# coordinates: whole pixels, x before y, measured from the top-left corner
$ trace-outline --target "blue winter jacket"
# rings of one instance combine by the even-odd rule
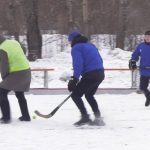
[[[132,59],[136,61],[138,61],[140,57],[140,74],[143,76],[150,76],[150,45],[143,42],[144,43],[139,44],[135,50],[132,55]]]
[[[72,53],[73,66],[74,74],[73,74],[78,80],[81,74],[82,75],[88,72],[95,70],[100,70],[98,69],[104,70],[103,63],[103,61],[98,51],[98,50],[93,44],[89,43],[79,43],[75,44],[72,48],[71,55]]]

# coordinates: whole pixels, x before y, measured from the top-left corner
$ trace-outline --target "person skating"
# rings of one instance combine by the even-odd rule
[[[140,63],[139,67],[140,73],[140,90],[143,91],[144,94],[146,98],[145,105],[146,107],[150,105],[150,90],[149,92],[148,88],[150,77],[150,30],[148,31],[146,31],[144,37],[144,42],[140,43],[136,48],[134,52],[133,52],[130,60],[129,61],[129,68],[134,70],[135,69],[137,68],[136,62],[140,59]]]
[[[9,123],[11,120],[11,116],[10,107],[8,99],[8,94],[10,91],[14,91],[16,96],[17,97],[21,112],[22,116],[20,117],[19,118],[20,121],[30,121],[30,116],[28,110],[27,102],[25,96],[24,97],[24,92],[29,90],[31,79],[31,72],[29,64],[27,59],[20,44],[20,43],[15,40],[10,40],[6,39],[2,36],[0,36],[0,69],[2,80],[0,84],[0,106],[2,114],[2,116],[0,120],[1,123]]]
[[[82,35],[78,32],[71,32],[68,37],[68,39],[71,43],[72,50],[71,50],[73,65],[73,75],[68,83],[68,90],[72,93],[71,97],[78,108],[81,114],[81,119],[74,124],[74,125],[79,126],[84,124],[103,125],[105,124],[102,120],[100,111],[98,105],[94,96],[100,84],[104,79],[104,70],[102,57],[100,55],[98,49],[94,46],[96,45],[91,44],[86,37]],[[92,121],[91,120],[82,100],[82,95],[85,95],[85,97],[87,101],[91,107],[94,113],[95,119],[96,120]],[[81,80],[79,78],[82,76]]]

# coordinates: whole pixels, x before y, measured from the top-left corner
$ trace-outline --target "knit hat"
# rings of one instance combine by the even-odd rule
[[[146,31],[144,35],[150,35],[150,30],[148,31]]]
[[[76,36],[80,36],[81,34],[79,32],[73,31],[75,32],[70,32],[68,36],[68,41],[72,41]]]
[[[0,45],[4,40],[5,42],[5,37],[1,35],[0,36]]]

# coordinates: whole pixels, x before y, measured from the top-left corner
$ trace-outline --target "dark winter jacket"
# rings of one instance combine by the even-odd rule
[[[140,44],[139,44],[135,50],[132,55],[132,59],[136,61],[138,61],[140,58],[140,67],[139,65],[140,69],[140,74],[143,76],[150,76],[150,44],[148,44],[144,42]]]
[[[72,49],[71,54],[72,54],[73,66],[74,74],[73,74],[75,78],[79,79],[80,75],[83,75],[88,72],[96,70],[104,70],[103,65],[103,61],[98,51],[98,50],[93,44],[89,43],[87,38],[83,36],[79,36],[75,38],[74,38],[71,45],[72,45]]]

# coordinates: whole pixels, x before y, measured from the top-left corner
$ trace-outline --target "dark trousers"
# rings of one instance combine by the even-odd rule
[[[146,99],[150,100],[150,90],[149,92],[148,88],[150,77],[142,76],[140,78],[140,88],[143,92],[146,98]]]
[[[0,88],[0,105],[2,113],[2,118],[6,120],[10,120],[11,116],[10,115],[10,107],[8,99],[8,93],[11,91],[4,89]],[[27,118],[30,117],[29,114],[27,104],[27,102],[24,95],[24,92],[15,92],[16,97],[17,97],[21,112],[23,117]]]
[[[82,97],[84,94],[87,101],[91,107],[94,113],[95,117],[100,117],[101,115],[98,105],[95,98],[94,99],[94,94],[95,94],[98,88],[98,87],[100,84],[104,79],[104,71],[102,70],[95,70],[97,71],[92,71],[88,73],[84,74],[80,81],[77,85],[71,96],[76,105],[80,111],[82,116],[84,116],[88,115],[87,111],[84,105],[83,101],[81,97]]]

